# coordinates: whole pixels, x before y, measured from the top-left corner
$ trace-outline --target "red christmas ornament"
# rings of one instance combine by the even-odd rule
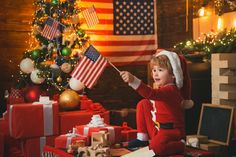
[[[26,87],[24,94],[25,100],[27,102],[32,102],[39,101],[40,94],[42,93],[40,87],[38,86],[28,86],[30,87]]]

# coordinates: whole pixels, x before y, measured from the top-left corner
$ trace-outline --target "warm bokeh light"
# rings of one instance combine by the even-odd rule
[[[199,16],[202,17],[205,15],[205,8],[203,7],[201,7],[198,12]]]
[[[236,18],[233,22],[233,25],[236,29]]]
[[[223,28],[223,21],[221,17],[218,17],[217,25],[217,29],[220,30],[224,29]]]

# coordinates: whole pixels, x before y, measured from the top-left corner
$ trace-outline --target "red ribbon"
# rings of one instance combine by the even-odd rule
[[[128,123],[127,122],[123,122],[122,125],[122,130],[131,130],[133,128],[129,127],[128,128]]]
[[[96,112],[97,111],[101,112],[105,112],[107,110],[99,103],[93,103],[89,106],[89,110]]]

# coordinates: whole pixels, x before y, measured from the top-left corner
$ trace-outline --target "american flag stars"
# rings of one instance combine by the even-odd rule
[[[136,1],[130,1],[130,2],[123,0],[124,1],[119,0],[115,0],[113,4],[114,6],[114,34],[121,35],[139,35],[154,34],[154,2],[152,1],[146,1],[142,0]]]

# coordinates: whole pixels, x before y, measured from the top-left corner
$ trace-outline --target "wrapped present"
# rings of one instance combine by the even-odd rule
[[[91,110],[95,112],[104,112],[107,110],[99,103],[92,103],[91,105],[90,103],[89,110]]]
[[[77,132],[78,134],[82,134],[91,138],[92,133],[94,132],[98,132],[104,130],[108,131],[109,133],[109,140],[111,144],[113,144],[121,142],[121,127],[119,126],[110,126],[104,123],[104,119],[99,115],[93,115],[92,120],[86,125],[82,125],[76,126]]]
[[[61,135],[55,138],[55,148],[68,148],[69,145],[74,144],[78,141],[84,141],[85,146],[86,145],[90,144],[89,143],[87,136],[85,136],[77,134],[75,130],[77,128],[73,128],[73,132],[72,133],[68,133],[63,135]]]
[[[109,125],[110,125],[110,111],[104,111],[106,112],[100,113],[100,116],[104,119],[104,123],[105,123]]]
[[[110,110],[110,119],[111,125],[122,125],[123,122],[128,122],[130,127],[132,128],[136,128],[137,127],[135,121],[136,123],[136,109],[128,108],[124,108],[120,110]]]
[[[81,110],[83,111],[79,111],[61,112],[59,113],[60,129],[60,134],[64,134],[68,133],[71,129],[72,128],[77,125],[84,125],[89,123],[91,119],[92,116],[96,113],[96,114],[100,114],[104,119],[105,123],[109,124],[110,120],[109,122],[110,116],[109,111],[101,112],[95,111],[97,112],[90,110]]]
[[[89,99],[84,98],[80,100],[80,108],[81,110],[85,110],[89,109],[90,105],[94,102],[93,101]]]
[[[58,108],[58,104],[49,100],[49,98],[44,97],[40,97],[40,102],[17,105],[11,105],[9,112],[9,127],[10,135],[15,138],[17,139],[22,138],[27,138],[44,136],[57,135],[59,132],[59,127]]]
[[[135,129],[130,128],[132,127],[128,127],[128,123],[127,122],[123,122],[122,127],[121,135],[122,139],[122,142],[127,142],[133,140],[137,138],[137,130]]]
[[[7,103],[6,109],[7,108],[5,112],[3,114],[3,118],[7,120],[8,122],[9,118],[9,114],[11,105],[19,105],[26,104],[23,100],[21,101],[22,100],[18,101],[14,100],[15,101],[8,101],[12,103]]]
[[[24,157],[40,157],[43,152],[43,149],[45,145],[52,146],[53,148],[54,144],[54,141],[56,137],[57,136],[49,136],[45,137],[40,137],[28,139],[24,140],[22,146],[23,146],[22,150],[23,148],[23,153]]]
[[[22,146],[22,141],[17,139],[15,139],[9,136],[4,135],[4,157],[23,157]]]
[[[81,111],[72,111],[68,112],[60,112],[59,115],[60,123],[59,121],[60,127],[60,134],[65,134],[69,132],[74,126],[79,125],[83,125],[88,123],[93,115],[93,112]]]
[[[108,124],[110,124],[110,112],[105,109],[100,103],[92,103],[89,107],[88,111],[93,112],[93,114],[98,114],[103,118],[105,123]]]

